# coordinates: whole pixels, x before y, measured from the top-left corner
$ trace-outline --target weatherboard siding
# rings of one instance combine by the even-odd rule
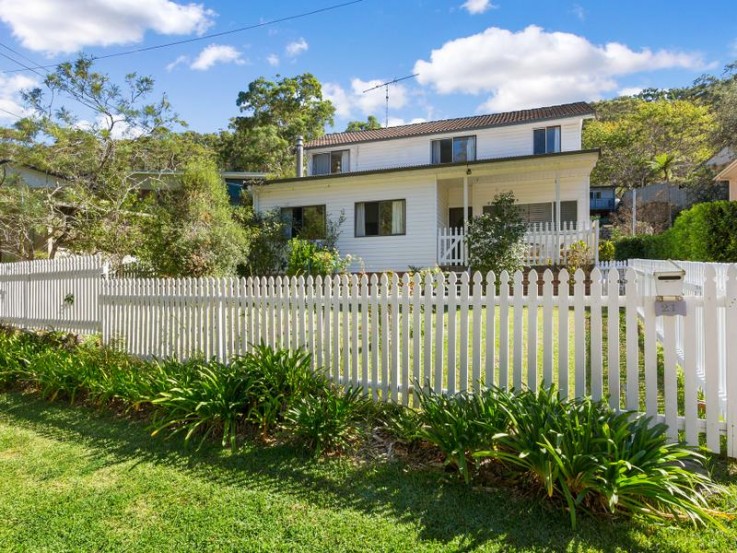
[[[357,179],[333,179],[328,181],[279,183],[261,188],[258,192],[258,208],[261,212],[286,207],[294,207],[325,204],[328,217],[336,221],[343,211],[345,218],[337,245],[342,255],[350,254],[356,258],[349,270],[356,271],[378,272],[386,270],[403,271],[412,266],[434,266],[436,262],[437,214],[436,184],[434,177],[376,175]],[[355,237],[355,203],[362,202],[406,199],[406,234],[398,236]]]
[[[365,171],[395,167],[425,165],[431,163],[431,141],[440,139],[471,135],[476,136],[477,159],[490,159],[529,155],[533,154],[533,130],[540,127],[561,125],[561,152],[581,150],[581,134],[582,122],[580,118],[567,119],[472,130],[362,143],[309,150],[307,168],[309,176],[312,170],[312,155],[334,151],[350,150],[350,172]]]

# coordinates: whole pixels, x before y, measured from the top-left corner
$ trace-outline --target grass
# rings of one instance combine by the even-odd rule
[[[507,489],[470,489],[437,469],[410,469],[400,461],[392,462],[336,458],[313,462],[284,445],[267,448],[248,446],[234,454],[208,443],[199,451],[181,449],[181,441],[152,440],[143,423],[76,405],[53,404],[17,393],[0,394],[0,523],[0,551],[136,550],[141,551],[574,551],[578,552],[657,551],[733,551],[737,542],[737,521],[728,522],[728,531],[672,525],[659,526],[581,517],[577,531],[571,531],[567,513],[548,510],[534,498],[516,497]],[[737,465],[717,460],[717,479],[737,493]],[[719,499],[721,508],[732,512],[737,508],[734,496]]]

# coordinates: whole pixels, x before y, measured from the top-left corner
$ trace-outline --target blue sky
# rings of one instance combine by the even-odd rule
[[[0,96],[0,124],[8,125],[24,112],[17,91],[40,81],[39,74],[21,70],[18,63],[46,65],[73,59],[79,51],[98,57],[189,39],[201,40],[97,61],[97,68],[117,80],[132,71],[155,78],[157,94],[165,93],[181,117],[196,131],[208,132],[226,128],[230,118],[239,114],[235,102],[238,92],[261,75],[271,79],[311,72],[323,83],[324,91],[337,107],[334,131],[343,131],[347,122],[373,114],[385,121],[384,90],[361,92],[379,83],[419,72],[418,76],[390,86],[389,124],[456,117],[617,96],[649,87],[687,86],[702,73],[719,74],[725,64],[737,60],[737,6],[733,0],[698,2],[647,0],[634,1],[432,0],[363,0],[330,10],[351,0],[187,1],[161,0],[0,0],[0,56]],[[262,27],[215,37],[208,36],[258,24]],[[327,8],[323,12],[274,23],[269,22]],[[90,116],[79,109],[80,119]]]

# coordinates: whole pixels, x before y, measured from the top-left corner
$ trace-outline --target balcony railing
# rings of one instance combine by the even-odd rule
[[[590,201],[590,210],[595,211],[613,211],[616,206],[616,202],[614,198],[591,198]]]
[[[524,266],[555,265],[567,265],[572,244],[582,241],[590,248],[593,263],[598,260],[598,223],[594,222],[566,222],[561,224],[559,229],[555,223],[534,223],[529,225],[523,240],[525,247]],[[442,266],[468,266],[468,259],[466,242],[463,227],[448,227],[439,229],[438,238],[438,264]]]

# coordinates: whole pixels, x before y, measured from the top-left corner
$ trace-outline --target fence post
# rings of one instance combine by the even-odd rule
[[[727,455],[733,458],[737,457],[737,340],[729,339],[726,342],[726,363],[727,411],[726,415],[727,421]],[[726,294],[726,328],[737,328],[737,265],[731,265],[727,271]]]

